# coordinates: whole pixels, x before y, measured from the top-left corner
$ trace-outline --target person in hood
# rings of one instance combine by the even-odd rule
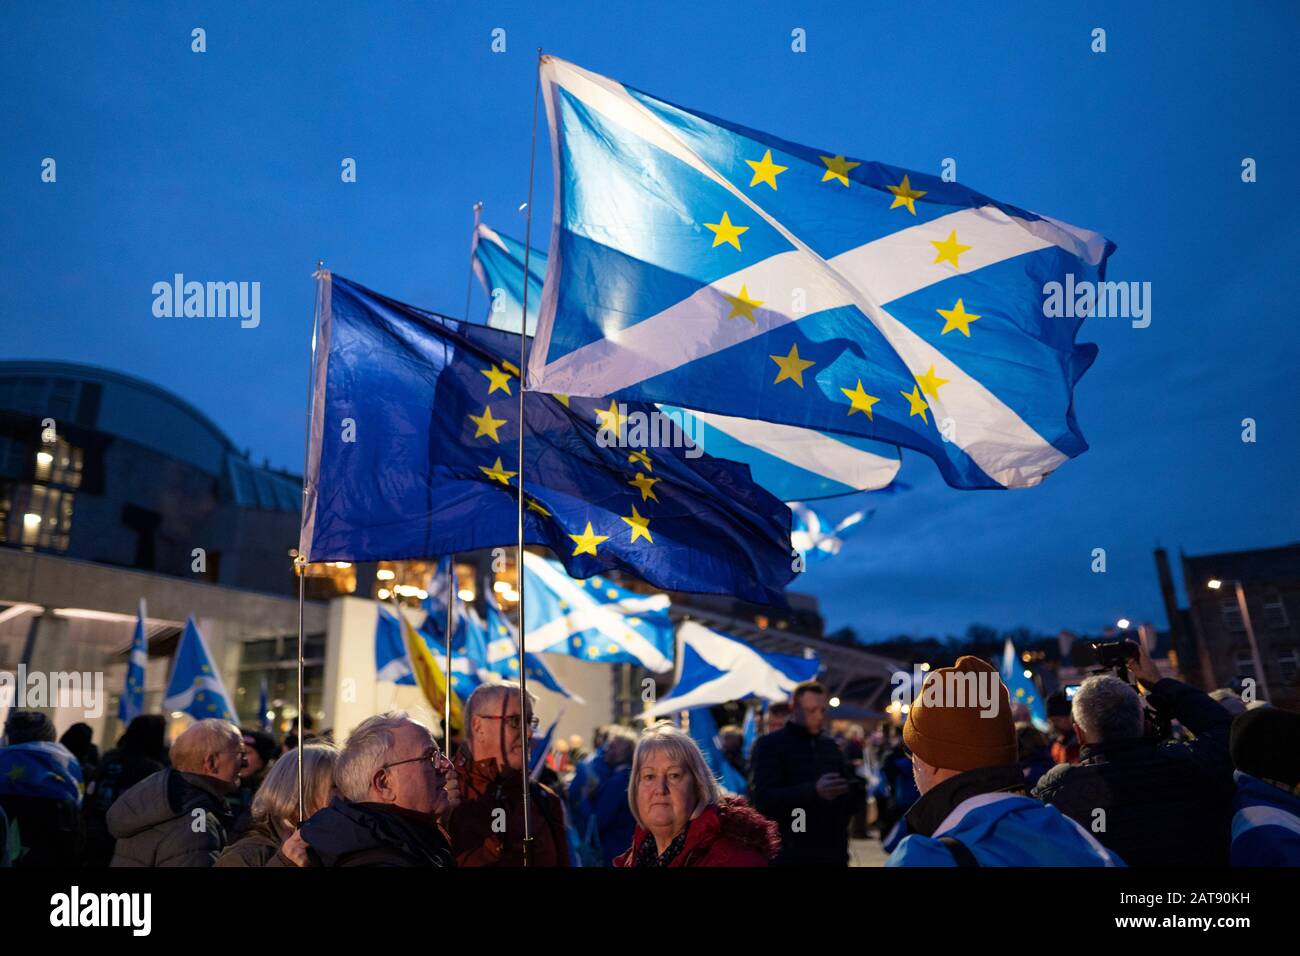
[[[525,759],[523,740],[538,724],[533,712],[535,698],[529,693],[527,712],[520,713],[520,685],[512,680],[481,684],[470,696],[464,706],[466,737],[459,759],[463,774],[461,804],[450,814],[449,831],[457,863],[462,866],[524,866],[523,770]],[[532,849],[531,866],[546,867],[571,865],[563,803],[553,791],[538,782],[529,782],[529,833]]]
[[[85,864],[89,867],[108,867],[114,852],[115,842],[107,827],[107,814],[112,805],[123,793],[149,776],[164,769],[167,759],[165,740],[166,720],[161,714],[135,716],[115,748],[105,754],[87,787],[82,810],[86,833]]]
[[[1072,819],[1028,796],[1024,774],[1018,762],[1017,736],[1008,692],[992,665],[974,656],[962,656],[950,667],[929,672],[918,697],[911,702],[902,736],[912,755],[914,775],[921,796],[904,817],[908,833],[889,856],[886,866],[1122,866],[1123,862]]]
[[[430,728],[399,710],[370,717],[353,730],[335,764],[334,778],[338,791],[328,805],[310,817],[280,848],[285,861],[302,866],[349,867],[448,867],[456,864],[441,824],[460,802],[459,779],[449,759],[437,747]],[[295,754],[287,754],[280,760],[297,762]]]
[[[107,812],[108,833],[117,840],[110,867],[210,867],[225,846],[231,818],[225,797],[237,790],[245,756],[241,733],[233,724],[216,718],[196,721],[179,736],[171,747],[172,768],[154,773],[122,794]]]
[[[12,835],[17,833],[17,849],[12,856],[15,867],[66,867],[79,865],[84,847],[84,827],[80,818],[84,787],[82,770],[74,755],[62,744],[57,742],[55,727],[48,716],[38,711],[15,710],[10,713],[3,728],[6,746],[0,747],[0,804],[8,817]]]
[[[1262,707],[1246,711],[1234,720],[1231,732],[1230,750],[1235,770],[1236,793],[1234,798],[1231,837],[1231,864],[1235,867],[1300,867],[1300,714],[1272,707]]]
[[[298,752],[289,757],[275,762],[266,774],[251,803],[248,827],[219,856],[215,865],[219,867],[248,867],[281,866],[290,861],[279,855],[280,848],[299,826]],[[331,743],[316,741],[301,747],[304,780],[305,819],[309,819],[330,802],[334,791],[333,774],[339,750]]]
[[[766,867],[778,854],[780,846],[779,826],[754,811],[742,797],[723,797],[698,746],[689,735],[665,722],[647,729],[636,745],[627,800],[636,822],[631,847],[614,860],[615,867]]]

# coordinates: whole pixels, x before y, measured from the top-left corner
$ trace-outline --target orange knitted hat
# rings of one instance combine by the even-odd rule
[[[996,670],[984,660],[971,656],[963,656],[950,668],[940,668],[928,674],[921,691],[911,703],[903,734],[905,743],[912,752],[932,767],[963,771],[986,767],[1014,764],[1018,761],[1017,742],[1009,695]],[[981,697],[987,702],[988,707],[981,707]]]

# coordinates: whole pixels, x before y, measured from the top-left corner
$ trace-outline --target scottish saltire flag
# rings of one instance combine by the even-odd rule
[[[533,738],[530,744],[530,755],[529,760],[530,778],[536,780],[539,775],[552,748],[555,732],[563,712],[560,712],[541,738]]]
[[[260,687],[258,707],[258,723],[260,728],[264,731],[270,731],[272,723],[269,705],[269,694],[267,680],[265,676],[263,676]]]
[[[461,700],[466,700],[477,687],[491,676],[486,667],[487,651],[487,630],[484,622],[474,610],[458,600],[453,632],[451,666],[452,688]],[[432,645],[442,647],[445,654],[445,621],[442,615],[431,615],[426,620],[421,630]]]
[[[421,601],[421,605],[428,613],[431,618],[438,618],[444,621],[445,629],[446,604],[449,582],[453,574],[451,557],[444,555],[438,559],[426,588],[427,597]]]
[[[1046,730],[1049,726],[1044,702],[1040,693],[1031,678],[1027,677],[1022,663],[1011,639],[1007,638],[1004,647],[1000,669],[1000,676],[1007,687],[1012,705],[1022,704],[1029,709],[1031,720],[1040,730]]]
[[[820,513],[802,502],[791,502],[790,506],[794,519],[791,538],[793,547],[801,553],[809,564],[837,555],[851,532],[860,527],[873,515],[875,511],[855,511],[835,524],[829,521]]]
[[[415,685],[416,681],[408,659],[402,633],[401,625],[395,613],[382,604],[377,604],[377,614],[375,634],[375,662],[377,679],[398,684]]]
[[[507,679],[518,679],[519,666],[517,630],[501,610],[492,594],[486,593],[487,612],[486,630],[487,636],[485,668],[492,674]],[[536,653],[526,652],[524,656],[527,680],[531,684],[538,684],[553,692],[572,699],[578,703],[585,703],[583,699],[562,685]],[[533,645],[532,634],[527,634],[526,643]]]
[[[145,601],[142,596],[139,601],[138,617],[130,652],[128,657],[124,689],[119,702],[118,717],[121,723],[125,725],[143,712],[144,687],[146,676],[148,649],[146,631],[146,606]]]
[[[552,137],[556,214],[527,387],[546,391],[675,403],[690,409],[858,435],[916,449],[934,459],[950,485],[965,488],[1029,486],[1086,448],[1073,411],[1073,387],[1095,358],[1096,346],[1075,344],[1080,318],[1045,318],[1047,282],[1099,282],[1113,245],[1100,235],[990,199],[962,184],[829,150],[812,149],[670,104],[553,57],[542,57],[541,79]]]
[[[518,424],[518,335],[437,316],[378,295],[339,276],[326,277],[317,353],[306,505],[299,550],[310,561],[401,560],[513,544],[516,538]],[[783,588],[794,576],[789,545],[789,509],[753,482],[745,466],[704,456],[689,458],[686,447],[622,447],[608,439],[623,416],[653,408],[531,393],[526,398],[525,482],[526,542],[548,546],[576,578],[619,568],[659,588],[732,594],[764,604],[784,604]]]
[[[757,697],[773,701],[785,701],[799,682],[814,678],[821,667],[817,657],[808,658],[759,651],[734,637],[706,627],[694,621],[686,621],[677,629],[682,645],[682,662],[680,674],[672,690],[638,716],[648,719],[675,712]]]
[[[689,711],[687,717],[687,732],[700,748],[706,764],[720,785],[728,792],[742,796],[746,794],[748,785],[744,777],[724,756],[721,744],[719,730],[710,708],[700,707]]]
[[[191,615],[187,621],[175,653],[172,673],[163,702],[164,710],[184,712],[197,720],[215,718],[237,722],[237,713],[204,640]]]
[[[742,751],[747,757],[750,753],[759,733],[759,722],[766,705],[756,703],[747,707],[746,715],[742,728],[743,738]]]
[[[560,564],[525,551],[524,557],[525,617],[526,640],[533,653],[563,654],[596,663],[633,663],[658,673],[673,669],[675,653],[674,625],[668,615],[669,599],[664,594],[644,595],[624,589],[601,575],[578,581],[568,575]]]
[[[472,262],[474,271],[489,297],[488,325],[518,333],[523,304],[525,245],[520,241],[498,233],[481,222],[476,229],[472,245]],[[534,248],[528,255],[528,301],[527,334],[534,333],[547,261],[545,254]]]

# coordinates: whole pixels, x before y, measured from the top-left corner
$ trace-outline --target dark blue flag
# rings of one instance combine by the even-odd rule
[[[326,277],[314,381],[315,396],[301,550],[310,562],[412,559],[512,544],[516,538],[519,336],[446,318],[391,300],[338,276]],[[653,448],[609,441],[634,413],[650,418],[654,406],[530,393],[525,397],[525,542],[550,547],[574,578],[623,569],[662,589],[732,594],[761,603],[784,604],[783,589],[793,577],[789,508],[753,482],[745,465],[711,458],[660,419]]]

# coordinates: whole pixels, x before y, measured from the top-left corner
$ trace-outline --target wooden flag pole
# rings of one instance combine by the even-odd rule
[[[524,867],[532,864],[532,838],[530,825],[529,760],[531,729],[528,719],[527,681],[525,654],[524,512],[525,508],[524,453],[525,414],[524,381],[527,356],[527,312],[529,280],[529,255],[531,248],[531,234],[538,112],[542,51],[539,46],[533,109],[524,257],[524,286],[522,295],[519,362],[518,409],[519,442],[517,464],[519,486],[517,500],[517,541],[516,564],[519,598],[518,654],[520,726],[522,755],[521,769]]]

